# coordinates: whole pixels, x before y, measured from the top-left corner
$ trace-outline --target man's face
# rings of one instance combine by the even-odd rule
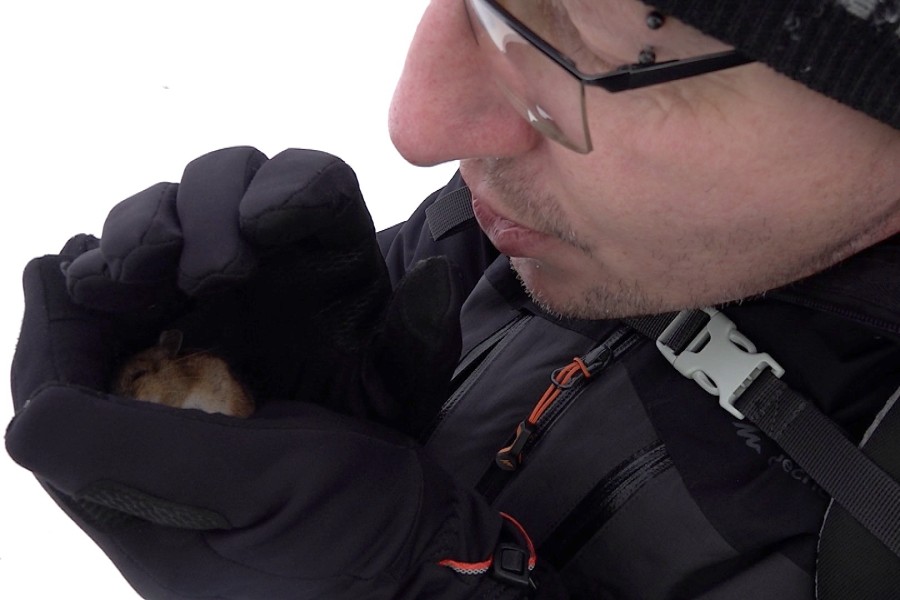
[[[412,163],[425,165],[460,159],[462,175],[471,188],[478,222],[501,252],[508,255],[529,293],[551,310],[578,317],[615,317],[709,305],[751,296],[811,274],[899,230],[900,219],[900,135],[897,131],[813,92],[758,63],[678,81],[616,94],[588,87],[585,101],[594,151],[580,155],[542,136],[521,118],[495,83],[495,74],[479,52],[462,0],[433,0],[420,25],[395,94],[389,121],[395,146]],[[653,46],[661,55],[695,56],[723,50],[726,46],[670,18],[663,27],[652,31],[644,21],[650,9],[636,0],[556,0],[576,28],[590,56],[633,63],[643,46]]]

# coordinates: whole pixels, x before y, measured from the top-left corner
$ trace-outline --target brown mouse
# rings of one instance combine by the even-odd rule
[[[225,361],[219,357],[206,352],[192,352],[179,355],[184,337],[179,330],[168,330],[161,333],[157,345],[137,353],[123,363],[113,381],[112,391],[117,394],[177,408],[194,408],[210,413],[219,413],[242,418],[250,417],[254,410],[254,402],[245,388],[236,378]]]

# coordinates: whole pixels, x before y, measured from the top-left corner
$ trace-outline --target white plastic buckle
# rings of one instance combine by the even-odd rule
[[[758,353],[754,344],[736,329],[735,324],[722,313],[713,308],[704,308],[710,319],[704,328],[688,345],[682,353],[676,355],[674,351],[659,340],[667,338],[670,333],[679,327],[692,311],[682,311],[666,329],[656,342],[657,347],[670,363],[684,376],[692,379],[708,393],[718,396],[720,406],[739,419],[745,417],[733,404],[765,368],[770,368],[775,376],[780,378],[785,370],[767,353]]]

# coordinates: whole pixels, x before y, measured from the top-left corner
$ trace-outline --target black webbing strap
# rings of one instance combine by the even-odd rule
[[[627,323],[654,340],[658,340],[670,348],[677,354],[683,352],[690,342],[694,340],[702,329],[710,319],[704,311],[692,311],[669,332],[665,331],[673,322],[680,313],[667,313],[645,317],[640,320],[640,330],[634,321]]]
[[[896,555],[900,557],[900,484],[847,439],[835,423],[767,369],[762,371],[737,400],[734,405],[750,421],[771,438],[856,520]],[[686,315],[676,333],[666,336],[674,346],[686,347],[703,329],[708,319],[703,311],[691,311],[700,315]],[[679,313],[627,320],[630,326],[655,341]],[[667,340],[659,340],[668,346]]]
[[[460,230],[473,222],[474,214],[471,203],[471,193],[468,187],[464,186],[440,197],[425,210],[427,223],[433,239],[437,241]]]
[[[820,600],[866,600],[888,598],[896,598],[900,589],[900,563],[897,556],[871,534],[854,518],[836,502],[832,502],[826,514],[819,537],[816,567],[816,597]],[[900,389],[887,403],[868,430],[861,445],[869,456],[894,477],[900,477],[900,455],[897,451],[897,442],[900,438]]]
[[[804,398],[768,371],[764,371],[736,402],[736,407],[785,451],[839,504],[861,524],[896,555],[900,557],[900,484],[877,465],[858,447],[845,437],[835,423]]]

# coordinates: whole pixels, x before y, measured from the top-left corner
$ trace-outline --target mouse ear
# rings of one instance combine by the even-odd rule
[[[180,350],[183,342],[183,335],[181,331],[176,329],[163,331],[160,335],[158,345],[165,350],[168,357],[175,357]]]

